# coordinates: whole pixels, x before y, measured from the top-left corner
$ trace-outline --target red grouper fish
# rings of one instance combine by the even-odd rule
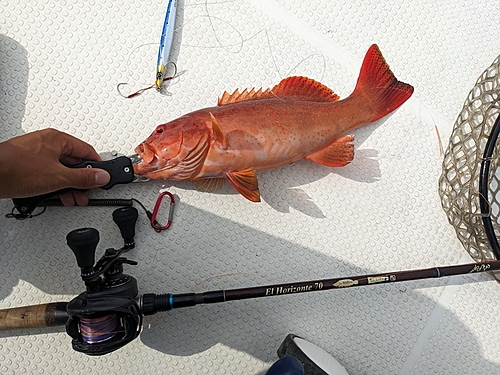
[[[232,95],[225,92],[219,100],[217,106],[194,111],[170,122],[158,126],[150,136],[134,150],[143,159],[134,167],[135,173],[152,179],[179,180],[193,180],[198,190],[213,192],[220,188],[226,179],[246,198],[256,203],[261,200],[255,171],[279,167],[304,158],[320,164],[332,167],[341,167],[351,162],[354,156],[353,135],[346,135],[354,129],[382,118],[401,106],[413,94],[413,87],[397,80],[384,59],[377,45],[372,45],[365,56],[356,86],[352,94],[343,101],[327,87],[311,79],[303,77],[291,77],[284,79],[272,89],[235,91]]]

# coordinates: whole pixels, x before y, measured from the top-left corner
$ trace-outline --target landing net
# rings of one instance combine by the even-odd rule
[[[439,192],[443,208],[447,215],[449,221],[455,229],[459,239],[472,258],[479,263],[496,259],[484,229],[479,201],[479,179],[484,150],[493,126],[500,113],[499,95],[500,91],[500,56],[484,71],[469,94],[464,104],[463,109],[457,119],[444,157],[442,174],[439,180]],[[491,163],[488,178],[488,191],[489,213],[496,237],[500,239],[500,175],[499,140],[495,146],[491,159]],[[500,271],[491,274],[496,280],[500,282]]]

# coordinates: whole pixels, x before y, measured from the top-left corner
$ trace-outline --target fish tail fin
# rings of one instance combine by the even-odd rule
[[[414,89],[411,85],[398,81],[390,69],[377,45],[373,44],[369,49],[366,54],[363,62],[355,89],[351,96],[356,97],[367,111],[367,122],[373,122],[389,114],[403,104],[412,94]]]

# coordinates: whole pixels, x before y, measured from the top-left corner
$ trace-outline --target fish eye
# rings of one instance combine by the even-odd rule
[[[157,131],[158,135],[159,134],[163,133],[163,128],[158,128]]]
[[[163,78],[163,74],[160,72],[158,72],[157,75],[157,79],[162,79]]]

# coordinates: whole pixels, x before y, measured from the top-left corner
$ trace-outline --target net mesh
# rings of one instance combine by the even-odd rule
[[[496,259],[487,238],[483,225],[479,202],[479,181],[481,165],[486,144],[492,128],[500,112],[500,104],[498,100],[500,92],[500,56],[498,56],[491,66],[484,71],[469,94],[464,104],[463,109],[457,119],[444,157],[442,173],[439,180],[439,192],[443,208],[460,241],[473,259],[478,262],[488,261]],[[490,209],[490,215],[497,239],[500,233],[500,176],[499,141],[495,146],[490,165],[488,193]],[[500,282],[500,271],[490,273],[496,280]]]

